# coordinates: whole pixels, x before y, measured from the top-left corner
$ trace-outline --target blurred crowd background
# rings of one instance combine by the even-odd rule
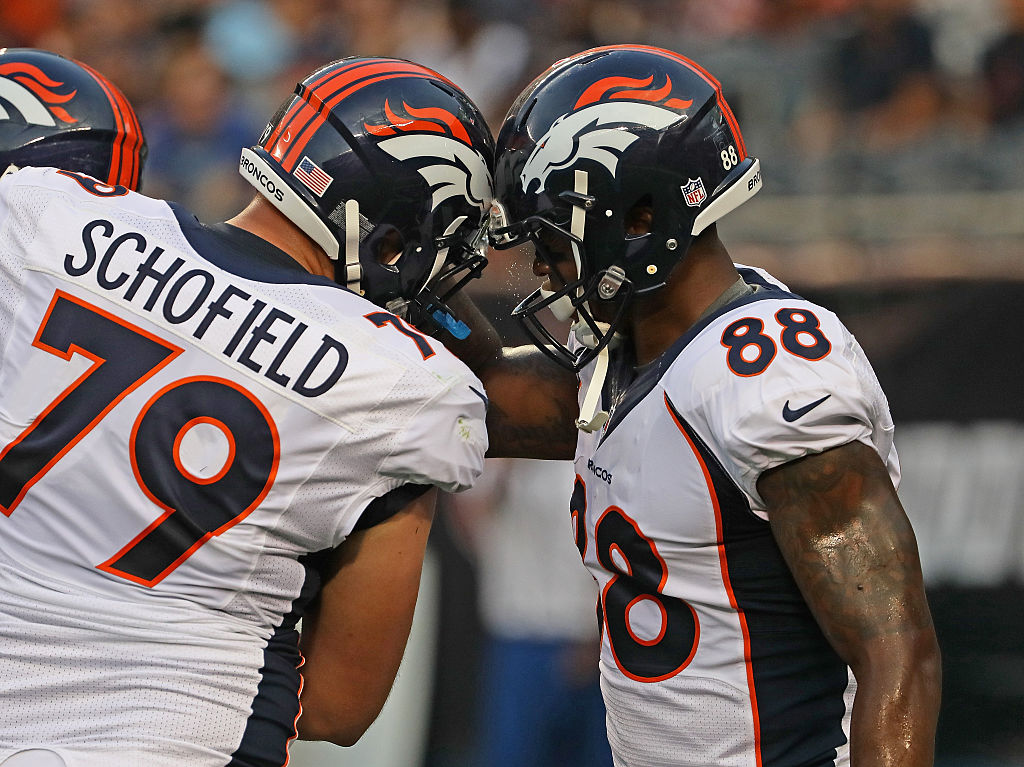
[[[556,59],[592,46],[628,41],[663,46],[686,53],[718,75],[742,124],[748,146],[763,158],[767,195],[787,196],[883,193],[1014,193],[1024,188],[1024,4],[1021,0],[513,0],[6,0],[0,3],[0,30],[4,44],[46,47],[79,58],[110,75],[142,113],[152,150],[146,189],[191,205],[200,215],[215,218],[231,212],[245,188],[238,185],[231,166],[238,144],[252,141],[292,85],[314,67],[344,55],[389,55],[411,59],[432,67],[459,83],[481,107],[495,131],[515,93]],[[843,231],[851,236],[878,237],[862,211]]]
[[[320,64],[348,55],[391,55],[419,61],[458,82],[482,108],[495,132],[515,94],[553,61],[591,46],[625,42],[657,45],[684,53],[716,74],[739,119],[749,150],[763,161],[764,192],[719,225],[735,260],[767,268],[795,289],[836,309],[862,341],[890,398],[904,470],[903,499],[917,530],[944,657],[945,688],[938,761],[941,767],[1009,767],[1024,764],[1024,410],[1020,319],[1024,281],[1024,0],[93,0],[0,0],[0,45],[48,48],[91,64],[119,84],[139,111],[151,148],[142,191],[183,203],[208,223],[235,212],[253,192],[236,171],[239,147],[252,144],[293,84]],[[423,734],[401,767],[498,767],[496,752],[515,754],[515,741],[552,741],[550,750],[515,756],[518,767],[598,765],[601,757],[581,756],[591,718],[596,636],[591,613],[577,619],[558,598],[588,583],[569,585],[561,564],[580,565],[571,540],[566,499],[572,479],[553,477],[551,466],[494,466],[479,497],[446,501],[432,537],[431,635],[418,646],[435,670],[419,680]],[[493,254],[491,269],[472,290],[500,316],[529,285],[508,254]],[[559,529],[520,516],[541,509],[557,517]],[[393,741],[418,728],[399,720],[388,737]],[[323,754],[308,764],[343,763]],[[383,756],[354,763],[385,767]],[[547,669],[534,681],[526,672]]]

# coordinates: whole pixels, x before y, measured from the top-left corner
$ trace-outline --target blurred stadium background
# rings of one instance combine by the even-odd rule
[[[737,261],[765,267],[799,291],[838,310],[865,347],[890,398],[904,472],[902,495],[918,534],[944,659],[945,688],[937,758],[941,767],[1007,767],[1024,764],[1024,326],[1024,0],[202,0],[1,0],[0,45],[45,47],[93,64],[121,86],[140,112],[151,149],[142,191],[183,203],[210,223],[234,212],[252,191],[235,171],[239,147],[254,142],[282,97],[314,66],[350,54],[401,56],[431,66],[462,85],[497,128],[514,94],[556,58],[596,45],[630,41],[668,47],[692,57],[717,75],[742,124],[747,146],[762,162],[765,191],[721,224],[723,238]],[[477,767],[473,755],[479,729],[482,621],[477,598],[479,559],[456,514],[438,515],[410,652],[384,716],[354,749],[298,747],[292,765],[368,765],[375,767]],[[529,285],[508,254],[495,254],[488,274],[473,289],[482,302],[503,313]]]

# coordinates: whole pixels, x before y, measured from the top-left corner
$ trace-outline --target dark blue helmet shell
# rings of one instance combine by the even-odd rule
[[[106,184],[138,189],[147,149],[139,120],[123,93],[105,77],[87,65],[50,52],[36,49],[0,48],[0,171],[9,165],[49,167],[84,173]]]
[[[268,124],[257,145],[243,151],[240,173],[336,261],[337,279],[381,306],[398,306],[421,298],[427,282],[459,265],[478,271],[482,268],[481,231],[492,197],[493,138],[479,110],[459,88],[438,73],[405,60],[382,58],[346,58],[319,69],[302,81]],[[400,250],[400,255],[383,263],[380,256],[385,245]]]
[[[498,134],[491,239],[496,247],[508,247],[537,237],[543,228],[572,240],[580,280],[563,290],[590,328],[597,347],[605,346],[616,328],[599,328],[586,309],[585,303],[616,298],[621,320],[624,297],[660,289],[700,232],[755,194],[761,187],[759,162],[748,154],[739,127],[716,79],[694,62],[671,51],[636,45],[617,45],[589,50],[558,62],[529,85],[512,106]],[[651,231],[638,235],[627,230],[628,213],[639,205],[651,210]],[[549,295],[541,307],[536,300],[526,302],[516,311],[521,317],[553,304]],[[587,351],[570,362],[577,369],[595,356]]]

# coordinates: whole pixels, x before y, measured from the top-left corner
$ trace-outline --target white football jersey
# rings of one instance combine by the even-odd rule
[[[320,584],[316,566],[355,529],[384,519],[431,485],[453,492],[469,487],[482,470],[486,441],[484,392],[478,379],[445,348],[359,296],[305,270],[279,250],[247,232],[225,225],[207,227],[174,206],[64,171],[25,168],[0,179],[0,616],[0,758],[31,745],[59,752],[70,767],[285,764],[298,713],[299,664],[296,623]]]
[[[798,297],[760,270],[741,267],[741,276],[758,290],[706,317],[626,385],[617,382],[614,362],[603,394],[611,418],[602,431],[580,434],[576,457],[577,483],[571,506],[578,548],[600,587],[602,626],[601,674],[610,742],[618,767],[756,767],[848,764],[849,716],[855,687],[849,669],[829,645],[808,609],[774,541],[755,482],[765,469],[856,440],[872,446],[886,463],[895,484],[899,474],[887,401],[857,341],[832,312]],[[595,369],[593,364],[582,372],[581,400]]]

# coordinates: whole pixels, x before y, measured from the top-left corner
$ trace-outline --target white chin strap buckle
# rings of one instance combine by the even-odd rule
[[[571,325],[571,330],[579,343],[590,349],[596,348],[601,340],[594,331],[590,324],[583,320],[578,320]],[[605,348],[609,351],[612,351],[622,343],[623,338],[622,334],[615,332]],[[611,328],[610,324],[597,321],[593,321],[602,334],[607,335]]]
[[[582,416],[576,420],[576,425],[578,429],[586,433],[592,433],[603,428],[609,419],[609,412],[601,410],[595,413],[591,419],[585,420]]]

